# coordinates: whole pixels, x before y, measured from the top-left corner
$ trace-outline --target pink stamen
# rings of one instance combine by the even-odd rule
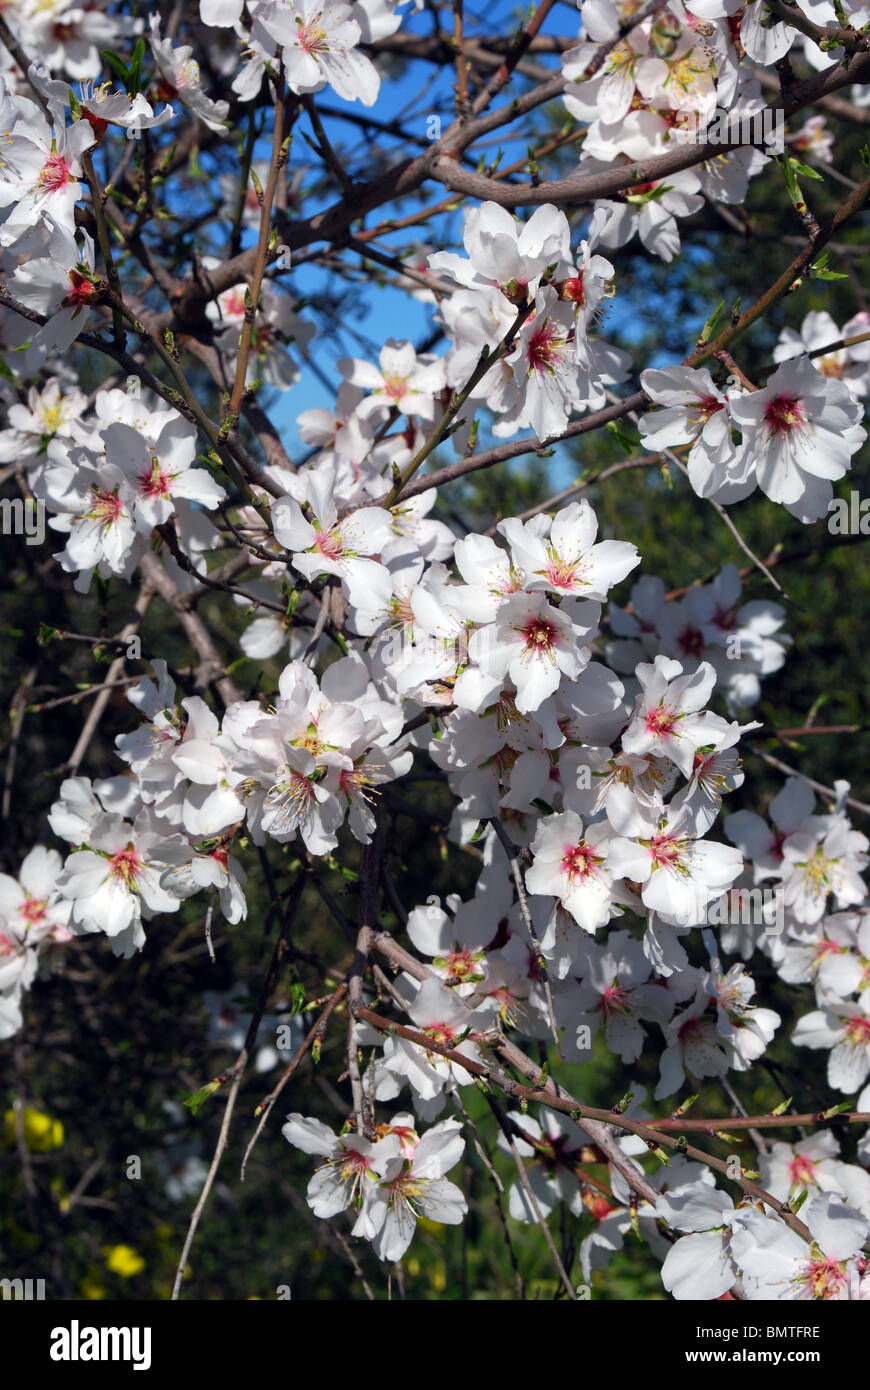
[[[595,872],[603,860],[595,854],[587,842],[583,840],[576,844],[566,846],[561,862],[561,868],[572,882],[576,879],[584,879]]]
[[[563,359],[565,354],[566,338],[561,326],[546,319],[543,324],[537,327],[527,343],[526,354],[530,372],[534,370],[541,374],[547,371],[552,371]]]
[[[815,1175],[816,1163],[802,1155],[797,1155],[788,1165],[791,1179],[793,1184],[809,1184],[815,1182]]]
[[[32,926],[37,924],[44,920],[46,916],[46,901],[32,898],[27,898],[20,910],[22,917]]]
[[[60,155],[56,153],[49,156],[39,175],[40,186],[48,192],[54,193],[59,191],[72,181],[72,175],[65,159]]]
[[[558,644],[559,633],[555,624],[543,618],[536,617],[529,620],[521,630],[525,638],[524,655],[549,655]]]
[[[648,712],[645,720],[647,731],[656,736],[666,736],[672,734],[677,722],[677,715],[672,711],[659,704],[655,709]]]
[[[764,413],[764,420],[771,435],[789,435],[804,426],[807,420],[807,413],[802,401],[792,396],[782,394],[774,397],[768,404]]]

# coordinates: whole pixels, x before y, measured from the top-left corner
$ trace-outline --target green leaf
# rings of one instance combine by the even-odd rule
[[[822,173],[814,168],[792,158],[790,162],[797,174],[819,181],[823,181],[823,177]]]
[[[142,62],[146,50],[144,37],[140,36],[134,48],[129,69],[129,84],[127,89],[129,96],[136,96],[142,88]]]
[[[220,1083],[216,1081],[211,1081],[195,1093],[184,1098],[183,1102],[184,1106],[190,1110],[191,1114],[195,1117],[202,1106],[219,1088]]]
[[[672,191],[673,186],[665,183],[661,183],[642,194],[634,194],[629,191],[626,195],[626,201],[638,206],[643,206],[650,202],[660,200],[666,192]]]
[[[698,340],[699,344],[706,343],[712,335],[718,323],[725,301],[721,300],[705,323]]]
[[[130,71],[125,63],[119,55],[110,50],[100,50],[101,56],[124,87],[128,91],[131,78]]]
[[[826,1110],[820,1117],[823,1120],[828,1120],[842,1113],[850,1111],[853,1107],[854,1101],[848,1100],[836,1105]]]
[[[673,1112],[673,1118],[682,1117],[698,1099],[698,1093],[690,1096]]]
[[[613,420],[606,423],[606,428],[615,438],[623,451],[626,455],[630,455],[634,454],[639,446],[639,438],[633,438],[618,421]]]
[[[37,641],[40,646],[46,646],[58,637],[58,629],[55,628],[41,621]]]
[[[302,1012],[305,1004],[305,989],[303,984],[295,980],[291,986],[291,1017],[296,1015]]]

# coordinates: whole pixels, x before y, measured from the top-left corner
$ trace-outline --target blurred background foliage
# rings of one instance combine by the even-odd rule
[[[280,914],[299,865],[292,846],[269,848],[274,885],[269,888],[252,847],[247,850],[249,917],[234,929],[215,916],[213,965],[203,939],[204,907],[200,899],[149,925],[147,949],[130,961],[115,960],[103,938],[79,939],[27,998],[24,1030],[0,1050],[0,1276],[45,1277],[50,1298],[167,1299],[191,1210],[213,1151],[225,1101],[222,1089],[194,1114],[182,1102],[233,1063],[239,1046],[212,1038],[216,994],[251,1009],[271,958]],[[319,1116],[338,1129],[348,1111],[349,1087],[341,1081],[344,1013],[336,1011],[318,1065],[308,1055],[270,1118],[240,1183],[238,1166],[255,1123],[254,1111],[292,1054],[278,1051],[269,1070],[247,1070],[227,1151],[192,1252],[183,1298],[271,1300],[282,1286],[296,1298],[516,1299],[521,1285],[528,1299],[561,1296],[541,1231],[500,1218],[495,1182],[470,1141],[454,1177],[468,1194],[470,1213],[461,1229],[422,1224],[401,1269],[391,1273],[346,1234],[350,1224],[317,1222],[303,1199],[313,1162],[283,1141],[279,1126],[290,1109]],[[776,563],[794,646],[781,671],[763,682],[762,703],[750,711],[765,727],[746,749],[747,781],[728,804],[761,810],[783,781],[753,750],[765,750],[828,787],[844,776],[865,801],[870,783],[867,701],[870,580],[865,537],[834,537],[823,521],[807,528],[757,494],[731,512],[751,549]],[[103,679],[110,655],[83,644],[39,639],[42,625],[97,636],[117,633],[131,614],[131,590],[116,581],[79,597],[51,558],[52,534],[40,548],[6,536],[0,605],[2,737],[5,768],[0,867],[13,875],[33,842],[55,843],[44,824],[89,701],[41,706]],[[682,228],[687,254],[668,266],[631,244],[615,253],[617,299],[604,335],[631,349],[639,366],[682,360],[718,302],[746,304],[781,272],[804,239],[774,164],[752,184],[745,210],[706,208]],[[728,560],[746,569],[743,598],[778,597],[749,562],[712,508],[693,495],[684,479],[655,468],[624,472],[587,491],[605,534],[635,542],[644,568],[674,590],[710,577]],[[407,909],[436,894],[473,892],[476,857],[446,845],[451,797],[420,756],[413,786],[384,796],[387,865]],[[459,528],[479,530],[626,456],[618,438],[603,430],[560,447],[552,458],[527,457],[469,477],[438,499],[443,515]],[[812,1006],[810,990],[783,989],[764,959],[752,965],[762,1001],[780,1010],[784,1022],[763,1064],[731,1080],[748,1113],[765,1112],[790,1095],[799,1111],[831,1104],[821,1053],[792,1050],[787,1039],[795,1016]],[[867,221],[856,217],[832,248],[831,264],[845,279],[802,283],[734,349],[750,379],[769,362],[779,330],[824,307],[839,325],[867,304]],[[308,886],[269,1000],[270,1011],[304,992],[303,1026],[317,1016],[307,1006],[324,994],[321,966],[340,979],[353,957],[350,942]],[[651,1045],[630,1073],[600,1043],[584,1066],[555,1063],[556,1075],[584,1102],[611,1107],[632,1084],[655,1088],[659,1036],[650,1025]],[[623,1250],[591,1280],[592,1300],[665,1299],[656,1261],[630,1231]],[[131,677],[147,670],[150,655],[165,658],[186,693],[191,655],[165,607],[155,601],[141,629],[143,662],[129,662]],[[112,739],[137,719],[122,692],[115,692],[81,771],[94,779],[119,772]],[[230,662],[249,615],[219,595],[208,595],[199,609]],[[357,847],[351,839],[322,870],[323,881],[349,918],[355,916],[355,872]],[[515,1176],[511,1162],[497,1151],[485,1099],[473,1088],[462,1097],[506,1192]],[[281,662],[240,659],[232,671],[245,696],[274,690]],[[582,1280],[576,1250],[595,1219],[550,1219],[572,1279]],[[861,132],[833,120],[838,168],[849,178],[861,176]],[[335,352],[336,302],[350,291],[327,280],[320,298],[319,348]],[[835,178],[806,185],[810,204],[823,225],[844,194]],[[779,741],[771,731],[810,723],[856,725],[855,733]],[[691,1116],[731,1114],[731,1100],[716,1083],[707,1083]],[[866,448],[836,492],[870,495]],[[195,185],[227,164],[226,152],[210,152],[184,177]],[[387,903],[381,920],[401,937],[402,926]],[[192,368],[205,402],[214,404],[213,387]],[[703,1140],[722,1157],[735,1149],[733,1141]],[[552,164],[569,171],[573,157],[564,151]],[[306,405],[290,393],[289,416]],[[749,1143],[737,1148],[754,1166]],[[613,596],[627,603],[628,583]]]

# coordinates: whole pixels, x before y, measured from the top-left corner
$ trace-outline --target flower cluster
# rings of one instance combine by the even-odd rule
[[[719,511],[759,490],[805,524],[822,519],[863,440],[870,371],[867,311],[839,324],[820,309],[780,335],[756,385],[713,339],[714,321],[682,363],[637,367],[637,413],[614,387],[632,391],[633,356],[599,336],[629,242],[670,264],[688,218],[741,203],[771,157],[761,138],[666,172],[641,170],[723,116],[746,122],[767,111],[759,78],[794,46],[820,71],[838,58],[753,0],[673,0],[634,22],[630,0],[584,0],[580,41],[561,56],[567,126],[556,142],[580,150],[563,199],[519,217],[490,196],[463,211],[460,253],[434,229],[405,259],[368,247],[432,318],[433,337],[371,345],[353,333],[323,407],[292,397],[304,458],[294,464],[260,394],[295,390],[330,306],[294,287],[307,165],[287,168],[292,124],[306,112],[314,151],[354,212],[318,209],[309,239],[366,256],[348,229],[379,200],[343,175],[312,98],[324,91],[371,108],[389,71],[381,46],[402,24],[401,0],[199,0],[199,26],[67,0],[10,0],[3,10],[8,42],[41,55],[22,72],[19,54],[0,50],[0,270],[3,320],[0,461],[63,538],[52,579],[105,605],[109,582],[139,579],[177,614],[202,664],[187,673],[154,656],[149,674],[122,683],[136,715],[116,738],[117,776],[63,776],[46,820],[65,852],[38,843],[0,883],[0,1039],[24,1028],[24,993],[96,936],[126,959],[197,895],[243,931],[254,864],[292,866],[306,889],[351,849],[361,904],[357,959],[343,971],[352,1108],[335,1130],[293,1111],[281,1131],[291,1146],[319,1160],[306,1194],[316,1218],[341,1217],[388,1264],[406,1255],[418,1219],[459,1225],[469,1202],[449,1177],[465,1151],[463,1089],[534,1077],[540,1113],[497,1109],[500,1151],[523,1169],[507,1198],[513,1220],[542,1224],[557,1212],[594,1221],[579,1247],[584,1277],[603,1267],[632,1231],[660,1260],[664,1288],[676,1298],[868,1299],[870,1147],[863,1136],[852,1162],[829,1128],[758,1147],[764,1202],[748,1187],[736,1203],[707,1167],[682,1155],[650,1175],[639,1161],[657,1147],[650,1104],[690,1105],[689,1090],[745,1073],[789,1030],[758,988],[771,978],[804,993],[790,1042],[826,1052],[829,1087],[870,1107],[870,841],[851,825],[847,782],[819,809],[810,781],[790,774],[762,816],[743,779],[760,722],[738,722],[785,663],[792,642],[783,605],[747,594],[736,564],[672,594],[584,497],[585,477],[539,508],[466,526],[437,486],[477,467],[480,430],[534,454],[597,410],[637,422],[629,462],[677,467]],[[382,806],[407,810],[476,869],[460,892],[405,907],[385,869],[395,935],[377,920]],[[581,1104],[570,1116],[547,1108],[547,1077],[518,1048],[551,1040],[568,1062],[586,1063],[596,1048],[649,1067],[604,1128]],[[173,220],[153,202],[178,170],[227,147],[239,123],[241,168],[214,183],[228,237],[183,235],[164,266],[154,225]],[[197,609],[205,595],[246,611],[238,645],[256,673],[242,694]],[[378,174],[399,196],[446,166],[500,188],[451,144]],[[210,1042],[247,1047],[249,1015],[234,991],[208,998]],[[787,135],[791,149],[828,162],[832,141],[822,114]],[[173,1201],[201,1180],[205,1164],[195,1147],[163,1174]],[[402,799],[413,781],[432,779],[453,802],[443,819]],[[68,361],[77,343],[114,363],[98,382]],[[268,1024],[285,1015],[300,1060],[313,1037],[273,999]],[[219,419],[185,375],[191,365],[212,375]],[[419,472],[448,439],[456,461],[433,479]],[[259,112],[274,107],[275,150],[265,159]],[[506,201],[533,201],[532,183],[504,181]],[[867,18],[856,0],[837,1],[838,24]],[[393,974],[370,970],[371,939],[379,941]],[[350,919],[323,889],[323,902],[352,937]],[[254,1053],[256,1071],[279,1060],[269,1045]],[[99,82],[106,58],[121,85]]]

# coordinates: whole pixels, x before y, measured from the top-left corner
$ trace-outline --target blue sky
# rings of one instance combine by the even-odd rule
[[[343,307],[348,295],[340,279],[314,264],[303,264],[287,277],[287,285],[303,297],[330,293],[340,325],[337,335],[317,335],[310,348],[312,363],[301,362],[301,381],[272,404],[271,410],[293,458],[305,452],[294,421],[302,410],[318,406],[331,409],[340,377],[335,363],[343,354],[376,360],[378,346],[389,338],[409,339],[419,346],[434,328],[434,304],[422,304],[403,291],[375,284],[362,285],[353,293],[353,305]],[[424,142],[431,131],[431,117],[438,116],[445,130],[453,117],[455,71],[414,60],[399,73],[382,64],[382,91],[373,109],[342,101],[328,88],[316,97],[329,139],[356,177],[371,176],[367,163],[368,135],[356,124],[341,117],[346,112],[353,117],[370,115],[380,123],[400,119],[407,130]],[[379,247],[405,250],[418,241],[461,247],[461,212],[435,217],[427,231],[426,225],[379,238]],[[479,32],[480,14],[485,14],[486,31],[510,37],[530,13],[498,0],[486,8],[465,8],[466,32]],[[618,294],[609,309],[603,335],[629,349],[646,327],[638,318],[637,306],[620,300]],[[505,164],[525,153],[530,125],[523,121],[512,135],[500,130],[478,147],[491,160],[502,150]],[[577,7],[562,0],[547,17],[542,33],[576,34],[580,25]],[[297,121],[289,168],[316,161],[301,132],[312,133],[307,115]],[[406,157],[409,147],[391,134],[372,133],[379,157]],[[561,487],[574,476],[575,467],[565,451],[558,451],[551,464],[554,486]],[[432,34],[434,21],[429,11],[409,14],[400,32]],[[306,198],[303,210],[308,216],[337,199],[340,191],[336,185],[322,201]],[[426,185],[422,195],[434,205],[445,197],[444,187],[433,182]],[[360,265],[357,254],[345,250],[341,256],[350,265]],[[376,211],[364,220],[367,227],[375,226],[384,214]],[[415,211],[421,204],[412,199],[397,215]],[[558,71],[558,57],[536,59]],[[516,82],[496,101],[503,102],[519,88]],[[452,23],[449,8],[441,14],[444,27]],[[268,159],[268,141],[256,153]],[[483,420],[480,439],[484,448],[487,436]],[[442,339],[434,350],[444,352],[447,340]]]

